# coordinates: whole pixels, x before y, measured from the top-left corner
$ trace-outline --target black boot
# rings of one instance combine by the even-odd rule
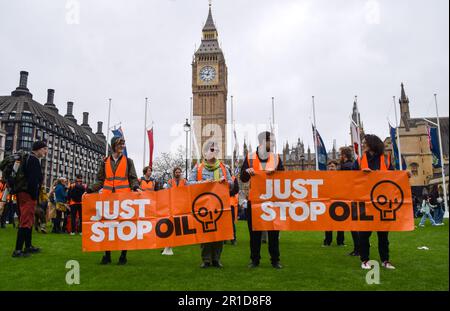
[[[16,246],[15,250],[18,251],[22,251],[25,239],[25,232],[26,228],[19,228],[17,233]]]
[[[24,252],[26,253],[33,254],[40,253],[41,251],[41,249],[32,245],[32,228],[28,228],[26,229],[25,244],[25,248]]]
[[[127,263],[127,259],[126,254],[127,256],[127,251],[122,251],[121,254],[120,259],[119,257],[118,265],[125,265]]]
[[[111,263],[111,252],[109,251],[105,251],[105,255],[103,256],[101,261],[100,264],[102,265],[106,265]]]

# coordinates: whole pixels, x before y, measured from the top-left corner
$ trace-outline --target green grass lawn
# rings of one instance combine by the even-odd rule
[[[323,232],[282,232],[280,241],[281,259],[284,269],[275,271],[270,265],[267,246],[263,244],[261,266],[253,271],[246,267],[249,261],[249,239],[246,222],[240,221],[238,225],[238,246],[225,245],[222,257],[224,268],[220,270],[215,268],[200,269],[200,250],[198,245],[174,248],[175,256],[169,257],[159,255],[161,250],[130,251],[128,257],[129,263],[125,266],[117,266],[118,252],[113,252],[113,264],[108,266],[100,266],[101,253],[81,253],[81,236],[33,233],[33,244],[42,248],[43,252],[28,258],[11,258],[15,242],[16,230],[10,226],[6,229],[0,229],[0,290],[195,290],[236,290],[240,291],[259,290],[419,290],[449,291],[449,229],[447,220],[445,226],[418,228],[414,232],[390,233],[391,259],[397,270],[391,271],[381,269],[380,285],[367,285],[365,281],[366,271],[361,270],[359,259],[346,255],[351,251],[352,243],[350,233],[346,233],[346,247],[333,246],[328,248],[321,247]],[[81,285],[66,285],[65,276],[67,271],[65,267],[67,260],[77,260],[80,264]],[[377,242],[376,235],[372,235],[372,258],[378,260]],[[430,250],[417,250],[421,246],[427,246]]]

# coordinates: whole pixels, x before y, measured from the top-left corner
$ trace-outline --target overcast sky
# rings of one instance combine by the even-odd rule
[[[404,81],[413,117],[435,116],[433,93],[438,93],[440,116],[449,116],[449,2],[445,0],[379,0],[312,1],[290,0],[213,0],[213,13],[229,72],[229,95],[235,97],[235,117],[237,122],[244,125],[269,123],[272,95],[277,99],[275,117],[279,130],[279,147],[288,140],[291,145],[300,138],[313,149],[311,127],[312,112],[311,95],[316,97],[317,127],[330,150],[335,138],[338,146],[350,143],[349,120],[354,95],[358,94],[361,117],[367,133],[375,133],[383,138],[388,135],[387,119],[395,120],[392,96],[400,96],[400,83]],[[18,86],[20,69],[29,71],[28,87],[38,102],[45,103],[47,88],[55,88],[55,103],[64,115],[67,101],[73,101],[76,118],[81,121],[83,111],[90,111],[90,126],[95,129],[97,120],[107,121],[107,98],[113,99],[112,124],[122,123],[130,156],[134,158],[139,172],[142,165],[144,120],[144,98],[149,97],[151,116],[155,129],[156,153],[168,151],[185,142],[181,125],[188,116],[191,93],[191,63],[195,47],[200,45],[202,28],[207,18],[208,0],[82,0],[76,1],[54,0],[0,0],[0,95],[7,95]],[[238,132],[241,147],[245,133]],[[250,140],[256,133],[248,133]]]

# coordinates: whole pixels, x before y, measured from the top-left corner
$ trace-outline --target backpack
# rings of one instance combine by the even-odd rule
[[[3,177],[6,182],[10,194],[16,194],[22,191],[26,191],[28,187],[28,183],[26,177],[24,168],[28,162],[29,157],[30,155],[21,151],[16,153],[5,158],[0,164],[0,168]]]

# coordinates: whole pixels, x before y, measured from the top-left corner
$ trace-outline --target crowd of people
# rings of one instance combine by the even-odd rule
[[[232,241],[220,241],[201,244],[201,268],[223,267],[221,256],[225,242],[237,244],[235,223],[237,219],[246,219],[248,224],[250,256],[249,268],[257,268],[260,264],[262,243],[267,243],[272,267],[276,269],[282,269],[280,249],[279,245],[282,240],[279,231],[255,231],[252,226],[252,205],[248,197],[239,204],[239,180],[243,183],[251,183],[252,178],[258,172],[264,172],[269,175],[284,170],[282,159],[274,152],[275,138],[271,132],[261,132],[258,137],[259,144],[255,152],[246,155],[238,174],[234,174],[218,157],[220,153],[219,144],[213,141],[206,143],[203,149],[203,160],[195,165],[189,175],[187,180],[182,177],[183,170],[179,167],[173,168],[172,178],[163,184],[152,178],[152,167],[145,167],[141,179],[137,175],[133,160],[124,155],[125,141],[122,137],[113,137],[111,141],[111,153],[100,165],[95,184],[89,185],[83,184],[83,175],[77,175],[75,180],[70,181],[64,178],[57,179],[49,190],[42,186],[43,179],[39,159],[45,157],[48,150],[45,142],[39,141],[33,144],[32,152],[21,160],[20,168],[27,182],[16,182],[14,193],[8,194],[8,180],[0,181],[0,192],[2,199],[0,215],[2,229],[8,223],[16,226],[14,215],[18,215],[18,229],[15,249],[12,257],[26,257],[40,252],[40,248],[32,245],[32,228],[41,233],[47,233],[47,223],[51,221],[53,234],[66,233],[71,235],[82,234],[81,216],[82,212],[82,198],[85,193],[112,193],[153,191],[213,181],[228,184],[232,214],[234,235]],[[328,170],[361,170],[368,174],[372,171],[394,170],[390,155],[384,151],[384,143],[376,135],[365,135],[363,141],[363,154],[361,158],[353,159],[353,150],[349,147],[340,148],[340,160],[328,162]],[[428,217],[434,226],[443,225],[444,202],[442,192],[437,188],[433,188],[430,192],[425,194],[421,202],[415,197],[415,217],[420,212],[423,216],[419,226],[423,227]],[[349,255],[360,258],[362,269],[370,269],[370,239],[372,232],[358,232],[351,232],[353,248]],[[387,269],[396,269],[390,261],[389,242],[389,232],[377,232],[379,254],[383,267]],[[333,232],[327,230],[323,243],[324,248],[332,244]],[[111,251],[105,251],[100,263],[106,265],[112,262]],[[336,237],[337,246],[345,246],[344,231],[338,231]],[[123,265],[127,263],[127,250],[122,250],[117,264]],[[167,247],[162,251],[162,255],[174,255],[173,247]]]

